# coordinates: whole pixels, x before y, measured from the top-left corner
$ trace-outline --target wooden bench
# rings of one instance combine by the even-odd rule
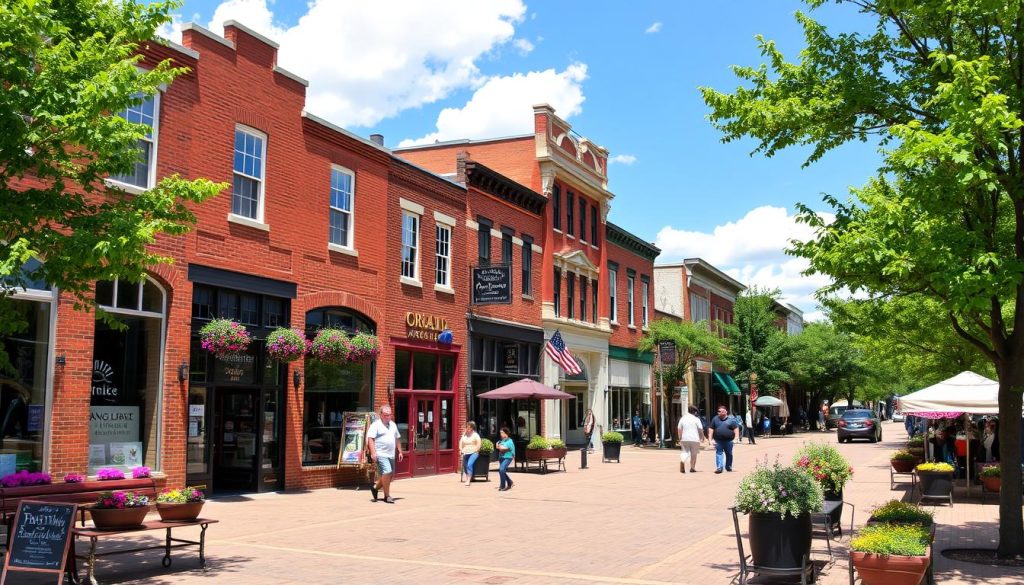
[[[23,499],[61,503],[73,503],[79,505],[81,522],[84,527],[87,512],[103,492],[119,490],[135,492],[148,497],[154,502],[159,489],[165,481],[152,478],[101,481],[97,480],[74,483],[63,482],[43,485],[0,488],[0,509],[5,525],[9,528],[19,504]]]

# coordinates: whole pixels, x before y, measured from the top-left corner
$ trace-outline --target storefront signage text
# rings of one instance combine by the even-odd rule
[[[119,389],[114,383],[114,369],[106,361],[97,359],[94,363],[92,375],[92,404],[115,404],[119,402]]]
[[[440,333],[448,328],[447,320],[441,317],[413,312],[406,312],[407,338],[431,341],[436,341]]]
[[[677,357],[677,349],[675,343],[671,341],[663,341],[659,343],[659,348],[660,360],[662,364],[669,365],[675,364]]]
[[[695,371],[699,373],[706,373],[710,374],[713,370],[713,366],[711,361],[703,360],[695,360]]]
[[[510,304],[512,300],[512,284],[511,267],[507,265],[475,266],[472,272],[472,304]]]

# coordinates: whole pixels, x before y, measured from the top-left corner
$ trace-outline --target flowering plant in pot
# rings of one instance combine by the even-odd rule
[[[603,451],[602,455],[603,461],[614,460],[618,462],[620,460],[621,448],[624,438],[621,433],[613,431],[608,431],[601,434],[601,439]]]
[[[381,344],[377,336],[364,332],[360,332],[349,339],[349,350],[348,361],[356,363],[365,363],[373,360],[381,353]]]
[[[811,476],[821,487],[825,495],[825,499],[834,500],[842,500],[842,493],[844,485],[852,478],[854,471],[847,459],[833,446],[822,443],[810,443],[805,445],[795,454],[793,462],[795,467]]]
[[[0,485],[7,488],[14,487],[44,485],[48,485],[52,483],[52,478],[48,473],[42,472],[30,472],[26,470],[22,470],[17,472],[6,475],[0,478]]]
[[[931,526],[934,522],[933,515],[916,504],[893,499],[874,509],[867,524],[881,523],[902,524],[913,524],[923,526]]]
[[[86,478],[83,474],[75,473],[69,473],[64,476],[64,481],[67,483],[80,483],[84,482]]]
[[[896,450],[890,457],[890,463],[894,471],[901,473],[908,473],[912,471],[921,460],[918,456],[908,450]]]
[[[804,471],[790,467],[784,467],[777,462],[773,466],[764,462],[757,465],[754,471],[743,478],[737,490],[736,508],[749,515],[749,541],[753,565],[784,569],[803,567],[803,559],[810,554],[812,529],[811,514],[821,510],[825,501],[820,484]]]
[[[336,364],[344,363],[347,359],[351,350],[348,336],[343,330],[337,329],[326,328],[318,331],[310,346],[310,354],[318,360],[322,362]]]
[[[143,479],[151,477],[151,469],[146,466],[137,466],[131,469],[131,474],[133,479]]]
[[[863,529],[859,535],[851,541],[851,563],[860,575],[863,585],[916,585],[920,583],[930,563],[929,549],[931,538],[930,530],[920,525],[908,524],[887,524],[883,523],[869,526]]]
[[[201,348],[217,356],[225,356],[243,353],[247,350],[252,340],[252,336],[247,330],[244,325],[228,319],[214,319],[200,329]]]
[[[291,362],[302,358],[306,353],[310,344],[302,333],[293,329],[285,328],[277,328],[266,337],[266,350],[269,358],[279,362]]]
[[[95,525],[99,529],[118,529],[137,526],[142,524],[146,515],[150,511],[151,507],[148,497],[131,491],[109,491],[100,493],[95,504],[89,511]]]
[[[116,468],[102,468],[97,471],[97,479],[101,481],[109,481],[126,479],[125,478],[124,472]]]
[[[982,469],[978,476],[985,489],[990,492],[999,492],[1001,489],[1001,470],[999,465],[992,465]]]
[[[948,463],[940,462],[920,463],[916,468],[916,471],[920,482],[921,492],[924,496],[935,497],[947,497],[952,494],[953,484],[954,466]]]
[[[182,489],[164,489],[157,497],[157,510],[162,520],[167,521],[193,521],[198,517],[205,502],[205,494],[197,488],[191,487],[186,487]]]
[[[924,437],[920,435],[916,435],[908,440],[906,444],[907,450],[918,457],[923,457],[924,453]]]

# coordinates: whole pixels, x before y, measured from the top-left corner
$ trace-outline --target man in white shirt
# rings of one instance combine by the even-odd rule
[[[698,411],[696,406],[690,405],[687,413],[682,416],[679,421],[677,427],[681,449],[689,454],[689,472],[695,472],[695,462],[700,449],[700,443],[705,440],[703,425],[700,420],[696,415]],[[681,469],[685,474],[685,463],[681,465]]]
[[[371,487],[373,501],[377,502],[379,490],[383,490],[385,503],[395,503],[390,494],[390,484],[394,474],[396,453],[398,461],[402,461],[404,457],[400,441],[401,436],[397,426],[393,419],[393,413],[390,406],[384,405],[380,410],[380,417],[371,424],[367,432],[367,443],[372,461],[376,464],[379,476],[376,483]]]
[[[747,433],[748,443],[751,444],[756,444],[755,436],[755,429],[753,423],[752,413],[751,409],[747,409],[745,416],[745,432]]]

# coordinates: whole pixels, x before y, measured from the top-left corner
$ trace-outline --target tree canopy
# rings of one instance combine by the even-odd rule
[[[811,393],[811,404],[818,404],[823,398],[832,402],[839,395],[852,402],[853,398],[872,400],[880,397],[864,393],[869,372],[864,362],[863,353],[850,335],[839,331],[829,322],[809,323],[801,333],[790,338],[792,346],[792,381],[798,387]]]
[[[723,132],[725,141],[749,136],[757,141],[755,151],[770,156],[791,145],[809,148],[808,165],[848,141],[877,139],[883,147],[883,165],[846,202],[831,194],[824,199],[836,218],[830,222],[807,205],[799,206],[801,220],[816,228],[816,238],[793,244],[792,253],[810,260],[811,270],[834,278],[824,295],[845,288],[885,298],[917,294],[937,302],[951,328],[990,360],[1000,380],[1000,418],[1014,422],[1020,417],[1024,384],[1024,119],[1024,10],[1021,3],[1002,0],[852,0],[842,3],[874,23],[870,30],[835,34],[803,12],[796,16],[804,31],[804,47],[795,63],[787,60],[773,42],[758,38],[765,64],[734,69],[743,85],[730,93],[702,88],[712,123]],[[1021,509],[1020,424],[1000,424],[1003,488],[1000,495],[1000,555],[1024,555],[1024,526]],[[826,0],[807,0],[813,10]]]
[[[775,309],[780,291],[751,287],[740,293],[734,305],[734,323],[725,326],[726,336],[725,342],[726,356],[732,364],[735,378],[743,385],[748,385],[755,373],[757,387],[763,393],[776,394],[783,384],[790,381],[792,348],[786,334],[776,324],[777,315]]]

